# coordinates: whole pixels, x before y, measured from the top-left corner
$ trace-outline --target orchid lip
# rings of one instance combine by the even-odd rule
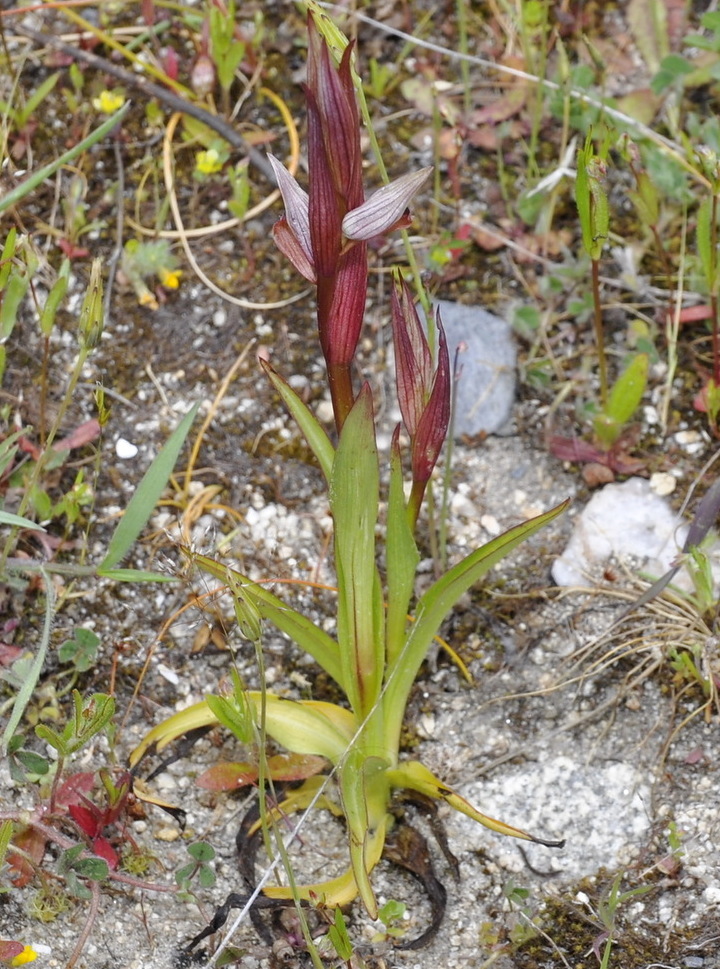
[[[427,167],[402,176],[382,187],[370,196],[363,204],[347,213],[342,221],[342,230],[346,238],[354,240],[367,240],[384,233],[395,227],[402,218],[409,204],[430,175],[433,167]]]

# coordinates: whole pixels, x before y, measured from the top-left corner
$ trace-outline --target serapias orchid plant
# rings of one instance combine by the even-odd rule
[[[223,563],[194,554],[194,561],[229,587],[243,634],[259,643],[262,620],[270,622],[293,639],[333,678],[347,699],[347,706],[317,701],[282,699],[266,691],[242,691],[236,676],[232,694],[210,697],[153,728],[132,756],[133,766],[151,746],[158,750],[183,733],[204,725],[222,723],[247,740],[248,720],[291,753],[326,757],[338,782],[339,804],[332,803],[332,788],[317,796],[328,777],[312,776],[286,794],[276,809],[278,816],[305,809],[312,802],[344,814],[348,828],[350,867],[340,878],[295,889],[276,886],[263,889],[268,896],[313,898],[331,906],[345,905],[359,894],[371,917],[378,916],[370,875],[382,854],[391,817],[388,810],[394,790],[407,789],[443,801],[498,833],[556,846],[481,813],[418,761],[400,759],[400,737],[406,704],[416,676],[439,627],[459,598],[512,549],[556,517],[566,504],[511,529],[467,556],[440,578],[412,604],[419,553],[413,535],[426,488],[440,453],[449,425],[451,384],[447,345],[438,315],[438,360],[434,363],[408,286],[396,275],[391,310],[399,403],[410,446],[411,484],[409,499],[405,499],[400,425],[394,430],[390,451],[383,569],[378,566],[380,478],[372,393],[367,382],[355,393],[352,376],[365,305],[367,282],[367,239],[409,223],[408,203],[427,176],[427,170],[404,176],[365,199],[361,176],[362,162],[351,45],[346,42],[337,60],[323,32],[327,26],[322,16],[309,15],[308,85],[308,194],[274,157],[271,161],[285,202],[285,214],[275,227],[276,242],[305,278],[315,283],[320,342],[326,363],[338,437],[337,446],[295,392],[265,361],[261,365],[306,438],[326,478],[334,529],[334,554],[337,588],[336,639],[274,594]]]

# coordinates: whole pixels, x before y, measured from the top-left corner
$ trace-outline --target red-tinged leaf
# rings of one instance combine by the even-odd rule
[[[244,762],[235,763],[231,762],[216,764],[204,772],[197,778],[196,783],[201,788],[217,792],[235,790],[240,787],[256,783],[258,776],[257,766]]]
[[[32,459],[36,461],[40,458],[42,452],[39,447],[27,438],[23,436],[18,439],[18,448],[21,452],[29,454]]]
[[[23,652],[22,648],[9,644],[0,642],[0,666],[6,666],[11,664]]]
[[[35,870],[41,863],[45,852],[46,842],[45,836],[32,827],[26,827],[18,832],[13,838],[12,845],[23,851],[24,855],[14,852],[11,847],[6,857],[11,870],[11,880],[14,887],[19,888],[25,887],[34,877]]]
[[[96,838],[101,830],[101,821],[100,812],[84,806],[80,804],[73,803],[68,805],[68,812],[73,819],[87,836],[91,838]]]
[[[87,248],[76,245],[71,241],[62,237],[57,244],[65,256],[70,260],[74,259],[87,258],[90,256],[90,252]]]
[[[681,310],[678,317],[680,323],[687,323],[698,322],[712,319],[712,307],[709,305],[695,305],[697,306],[686,307]]]
[[[0,940],[0,960],[9,961],[22,953],[25,947],[21,942],[6,940]]]
[[[93,853],[106,861],[111,869],[114,870],[118,867],[119,859],[118,854],[108,840],[102,836],[93,837]]]
[[[93,789],[95,782],[95,776],[94,772],[79,772],[70,775],[57,791],[56,800],[57,805],[61,807],[68,808],[72,804],[82,804],[86,803],[85,795]]]
[[[66,437],[53,443],[53,449],[58,451],[69,450],[80,447],[97,439],[100,434],[100,425],[98,420],[93,418],[80,425]]]
[[[282,753],[269,757],[267,764],[270,775],[273,780],[289,782],[303,780],[320,773],[328,767],[328,761],[324,758],[314,755],[306,755],[295,753]]]
[[[552,436],[549,442],[549,450],[557,459],[579,463],[588,462],[595,462],[602,464],[607,464],[607,453],[603,452],[596,447],[585,441],[574,438],[570,439],[559,436]]]

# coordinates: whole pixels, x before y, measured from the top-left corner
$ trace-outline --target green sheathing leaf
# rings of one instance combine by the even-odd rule
[[[406,647],[394,671],[383,698],[387,724],[386,741],[388,751],[397,750],[402,716],[411,687],[432,640],[437,633],[444,619],[463,594],[494,566],[520,544],[553,520],[565,510],[569,503],[569,499],[549,511],[509,530],[469,555],[434,583],[418,602],[415,611],[415,621],[408,634]]]
[[[244,595],[255,605],[263,618],[271,622],[281,631],[287,634],[325,670],[346,693],[344,674],[339,656],[338,645],[331,637],[301,613],[293,609],[267,589],[253,582],[239,572],[206,556],[189,553],[192,560],[202,569],[230,587],[239,587]]]
[[[391,454],[391,461],[386,533],[386,574],[387,591],[386,636],[386,678],[391,671],[398,656],[401,652],[405,642],[410,602],[413,593],[416,571],[420,558],[407,517],[399,446],[394,439]]]
[[[298,701],[283,699],[267,692],[264,696],[265,708],[265,725],[266,733],[292,753],[320,755],[335,765],[340,762],[356,732],[358,724],[350,711],[330,703],[319,701]],[[160,752],[173,741],[193,730],[221,722],[209,702],[203,701],[173,715],[150,730],[129,757],[129,766],[134,767],[151,747]],[[245,700],[254,710],[256,716],[260,716],[263,694],[257,690],[245,693]],[[236,732],[227,710],[223,708],[221,721],[230,724],[230,729]],[[236,703],[233,697],[225,697],[226,704]],[[237,717],[245,716],[238,706]]]
[[[282,377],[273,370],[268,363],[261,361],[261,365],[266,374],[300,428],[317,459],[328,484],[330,483],[335,452],[332,444],[325,431],[312,413]]]
[[[338,590],[338,642],[345,686],[352,707],[359,719],[364,719],[375,703],[381,687],[384,662],[384,642],[377,638],[384,623],[383,606],[375,561],[375,534],[379,496],[379,476],[371,394],[367,383],[358,397],[343,426],[333,468],[330,490],[330,505],[334,520],[335,550]]]
[[[349,833],[349,846],[352,868],[359,894],[371,918],[377,918],[377,905],[370,881],[369,875],[379,859],[384,841],[387,822],[387,807],[389,800],[389,785],[387,779],[387,763],[378,757],[366,756],[358,749],[353,749],[348,754],[340,770],[340,789],[343,809]]]
[[[172,473],[179,454],[199,408],[197,402],[185,416],[157,455],[141,480],[110,541],[107,553],[97,569],[99,573],[111,569],[119,563],[128,552],[140,534],[153,511]]]

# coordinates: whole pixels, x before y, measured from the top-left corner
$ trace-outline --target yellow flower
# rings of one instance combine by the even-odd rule
[[[213,148],[207,150],[198,152],[196,156],[196,171],[204,175],[210,175],[218,172],[223,168],[223,163],[217,150]]]
[[[9,965],[12,967],[18,967],[29,963],[35,961],[38,955],[38,953],[32,946],[26,945],[21,953],[11,959]]]
[[[158,271],[158,277],[161,283],[165,288],[174,290],[179,288],[180,278],[182,274],[182,270],[169,270],[171,269],[161,267]]]
[[[99,96],[93,99],[93,106],[96,110],[107,114],[111,114],[118,110],[123,105],[125,101],[124,95],[119,92],[115,92],[104,89]]]

